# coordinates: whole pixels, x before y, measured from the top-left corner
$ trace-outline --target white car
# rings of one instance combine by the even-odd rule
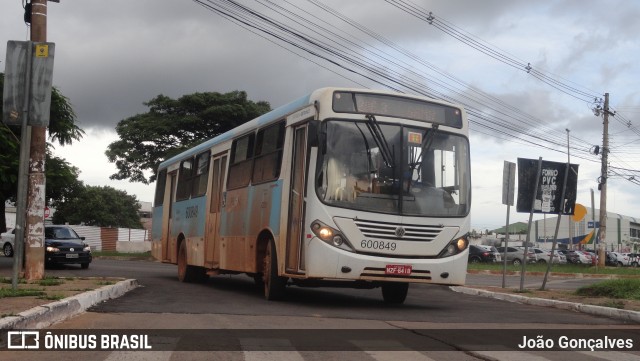
[[[617,252],[610,252],[611,255],[615,256],[615,259],[619,267],[620,266],[629,266],[631,265],[631,261],[628,255],[629,254],[625,254]]]
[[[7,232],[1,234],[0,237],[0,243],[2,246],[2,252],[4,256],[8,257],[12,257],[14,252],[15,229],[7,229]]]
[[[551,250],[548,250],[535,247],[531,249],[536,254],[536,258],[538,263],[547,263],[551,256]],[[556,250],[554,253],[553,262],[555,264],[563,264],[567,263],[566,256]]]

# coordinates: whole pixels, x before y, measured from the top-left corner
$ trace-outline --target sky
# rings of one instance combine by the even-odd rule
[[[349,38],[349,52],[386,65],[381,72],[347,70],[329,61],[253,29],[249,30],[192,0],[159,1],[149,0],[66,0],[48,3],[48,41],[56,44],[53,83],[70,101],[86,136],[69,146],[55,148],[53,152],[81,170],[80,179],[88,185],[108,185],[134,195],[141,201],[152,202],[154,186],[108,179],[117,169],[103,154],[109,144],[119,138],[114,129],[119,121],[148,110],[143,103],[161,94],[175,98],[196,92],[244,90],[252,101],[268,101],[274,109],[325,85],[386,89],[391,83],[383,77],[396,75],[413,80],[419,89],[431,89],[436,96],[464,104],[470,114],[470,131],[473,196],[471,226],[479,230],[500,228],[506,223],[507,206],[502,204],[502,178],[504,161],[515,162],[520,158],[567,162],[567,145],[573,163],[579,164],[577,202],[590,207],[592,188],[595,192],[595,205],[599,209],[600,156],[589,153],[597,145],[602,145],[603,117],[594,115],[595,97],[610,93],[610,105],[617,115],[610,117],[610,164],[616,171],[608,180],[607,209],[612,212],[640,218],[640,130],[640,64],[637,60],[640,53],[640,1],[609,1],[604,12],[599,1],[432,1],[335,0],[274,2],[293,13],[304,14],[307,20],[297,24],[293,15],[286,19],[266,7],[271,1],[236,0],[260,13],[281,20],[295,32],[318,35],[323,32],[310,26],[313,21],[335,31],[329,38]],[[22,0],[3,0],[0,4],[0,71],[4,70],[6,41],[29,39],[29,29],[23,22]],[[511,207],[510,222],[528,221],[528,213],[518,213]],[[374,31],[378,40],[358,31],[344,19]],[[226,1],[201,1],[215,9]],[[421,9],[421,19],[401,8]],[[430,11],[436,19],[431,25],[424,15]],[[326,5],[336,13],[321,10]],[[401,88],[412,94],[416,88]],[[522,63],[531,66],[528,73]]]

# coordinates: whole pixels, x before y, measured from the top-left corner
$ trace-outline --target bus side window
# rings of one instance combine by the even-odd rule
[[[277,124],[258,131],[256,142],[256,155],[253,169],[252,180],[252,184],[260,183],[274,180],[279,177],[282,155],[282,150],[284,142],[285,126],[284,121]]]
[[[154,199],[154,207],[162,206],[164,201],[165,190],[167,174],[167,170],[163,168],[159,173],[157,177],[156,186],[155,196]]]
[[[253,132],[251,134],[244,136],[233,141],[227,183],[227,188],[230,189],[244,187],[249,185],[251,178],[253,158],[254,139],[255,137]]]
[[[190,158],[181,162],[179,173],[177,189],[176,194],[176,200],[178,201],[187,199],[191,196],[193,165],[194,159]]]
[[[194,170],[193,185],[191,197],[193,198],[201,196],[206,194],[208,182],[209,167],[210,155],[210,150],[200,154],[196,158],[196,162]]]

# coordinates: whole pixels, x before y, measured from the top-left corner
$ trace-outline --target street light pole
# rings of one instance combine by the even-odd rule
[[[571,172],[570,153],[570,131],[567,127],[566,129],[567,135],[567,154],[568,158],[567,165],[569,172]],[[571,217],[567,217],[568,221],[568,228],[567,232],[569,240],[570,249],[573,249],[573,235],[571,231]]]

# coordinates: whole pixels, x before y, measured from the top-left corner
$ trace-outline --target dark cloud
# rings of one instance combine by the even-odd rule
[[[144,103],[159,94],[175,97],[199,91],[225,91],[245,90],[251,99],[269,101],[274,108],[322,86],[365,86],[378,88],[382,86],[289,46],[253,33],[230,22],[192,1],[122,0],[72,0],[49,4],[48,40],[56,43],[54,83],[71,101],[83,128],[94,130],[92,136],[113,130],[118,121],[146,110]],[[640,3],[620,0],[610,2],[569,0],[549,2],[486,0],[412,1],[438,18],[508,54],[559,80],[600,95],[610,91],[615,106],[639,107],[640,103],[637,81],[640,77],[640,67],[636,61],[640,29]],[[325,4],[417,55],[423,60],[458,77],[460,84],[419,63],[404,57],[327,14],[308,1],[274,1],[279,5],[295,4],[328,23],[322,26],[347,30],[346,36],[376,53],[387,52],[399,63],[407,61],[423,76],[419,83],[466,103],[471,85],[542,122],[516,123],[524,132],[537,131],[562,139],[568,127],[575,141],[589,145],[601,142],[602,120],[592,115],[590,105],[537,80],[519,68],[511,67],[466,45],[423,21],[413,17],[382,0],[320,0]],[[19,1],[3,1],[0,5],[0,42],[26,39],[29,33],[22,20],[22,9]],[[471,134],[481,145],[471,147],[475,155],[489,148],[506,149],[505,141],[479,134]],[[639,137],[616,120],[612,125],[612,139],[626,145]],[[470,101],[482,111],[497,117],[500,107],[487,100]],[[501,158],[519,156],[510,148]],[[639,124],[633,113],[627,113],[626,119]],[[258,2],[240,1],[264,10]],[[0,46],[0,60],[5,61],[4,46]],[[503,117],[515,121],[510,109]],[[474,164],[480,163],[484,157],[474,155]],[[518,144],[522,152],[533,153]],[[309,24],[296,25],[298,31]],[[397,69],[392,64],[386,72]],[[637,161],[628,166],[638,168]]]

